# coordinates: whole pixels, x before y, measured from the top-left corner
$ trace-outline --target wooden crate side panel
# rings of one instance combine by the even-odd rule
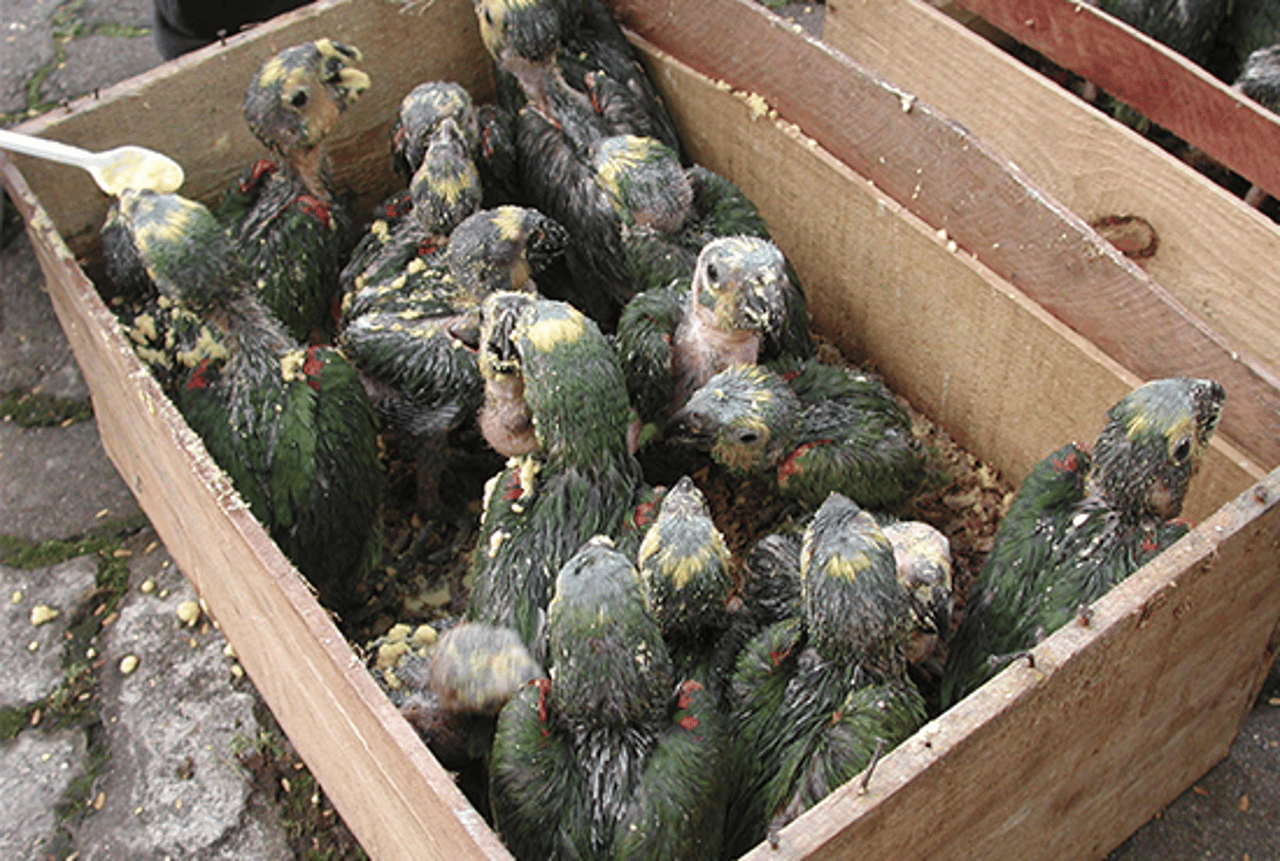
[[[1280,463],[1280,381],[1231,345],[1089,227],[976,137],[828,46],[799,34],[751,0],[612,0],[616,14],[641,37],[668,54],[685,59],[701,73],[751,95],[757,110],[776,112],[927,223],[1090,340],[1126,368],[1144,379],[1179,374],[1216,378],[1236,397],[1236,412],[1224,418],[1221,431],[1266,468]]]
[[[1093,441],[1106,413],[1138,380],[965,253],[953,251],[930,228],[787,124],[754,112],[751,102],[642,42],[657,82],[695,159],[734,180],[757,203],[777,242],[792,261],[806,291],[816,326],[855,359],[873,364],[896,390],[951,433],[966,449],[999,469],[1014,483],[1062,440]],[[1188,515],[1206,517],[1263,473],[1232,447],[1216,442],[1188,500]]]
[[[180,191],[185,196],[208,202],[217,199],[240,170],[267,152],[246,128],[241,107],[242,94],[262,62],[284,47],[325,36],[362,50],[358,67],[370,75],[371,85],[344,115],[327,143],[339,188],[359,191],[354,206],[363,216],[396,182],[391,169],[388,128],[403,96],[417,83],[435,79],[456,80],[481,101],[492,98],[492,65],[481,44],[472,4],[456,1],[412,4],[375,0],[322,0],[213,46],[188,54],[148,72],[16,127],[20,130],[96,150],[126,142],[143,145],[179,158],[188,179]],[[83,171],[16,155],[15,160],[38,194],[62,236],[77,255],[96,254],[96,236],[109,202]]]
[[[963,859],[1011,858],[1026,859],[1101,858],[1225,755],[1280,648],[1280,578],[1275,575],[1280,535],[1280,473],[1279,469],[1097,603],[1088,628],[1074,622],[1036,647],[1034,668],[1020,661],[916,734],[877,766],[864,795],[856,778],[781,832],[778,848],[758,847],[745,859],[893,859],[905,857]]]
[[[28,222],[55,309],[91,389],[98,427],[107,452],[179,566],[196,589],[270,708],[353,832],[374,859],[498,859],[510,857],[395,708],[385,698],[303,580],[261,528],[129,346],[112,317],[12,165],[0,159],[4,183]]]
[[[1268,262],[1280,256],[1280,232],[1270,220],[1188,166],[995,47],[948,16],[917,0],[834,0],[828,3],[822,39],[948,114],[1007,157],[1065,205],[1091,224],[1110,216],[1138,216],[1153,226],[1160,243],[1154,256],[1141,262],[1142,268],[1202,318],[1275,374],[1280,370],[1280,280]]]
[[[1275,195],[1280,195],[1280,117],[1249,99],[1241,97],[1196,64],[1099,9],[1076,0],[1020,0],[1016,5],[1000,0],[957,0],[957,5],[979,15],[1024,44],[1097,85],[1157,123]]]

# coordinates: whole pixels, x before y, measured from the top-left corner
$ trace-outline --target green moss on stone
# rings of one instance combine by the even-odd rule
[[[65,426],[89,419],[93,416],[92,406],[87,399],[63,398],[21,389],[11,389],[0,396],[0,419],[14,422],[23,427],[38,427]]]

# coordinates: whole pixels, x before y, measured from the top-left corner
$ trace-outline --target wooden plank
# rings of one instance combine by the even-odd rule
[[[1280,257],[1280,231],[1274,222],[1155,145],[1116,122],[941,12],[915,0],[861,0],[827,3],[823,40],[949,115],[1018,166],[1068,208],[1091,224],[1113,216],[1138,216],[1152,226],[1160,242],[1155,254],[1139,265],[1205,321],[1275,374],[1280,368],[1280,282],[1270,262]]]
[[[1273,550],[1280,537],[1280,473],[1280,469],[1216,514],[1190,536],[1096,602],[1090,627],[1072,623],[1036,647],[1034,669],[1019,661],[901,745],[876,767],[866,795],[859,795],[856,778],[781,832],[777,849],[762,846],[743,857],[748,861],[851,858],[897,860],[908,846],[910,857],[960,859],[1016,858],[1021,859],[1101,858],[1168,802],[1172,786],[1186,786],[1224,756],[1280,647],[1280,577],[1240,577],[1240,571],[1274,571]]]
[[[1280,195],[1280,117],[1235,92],[1194,63],[1105,12],[1078,0],[1021,0],[1016,4],[995,0],[956,0],[957,5],[978,15],[1065,68],[1071,69],[1165,128],[1209,154],[1274,195]]]
[[[509,855],[415,733],[380,690],[301,577],[262,529],[135,354],[110,313],[10,161],[0,158],[0,176],[27,223],[56,312],[88,382],[104,447],[185,576],[190,580],[276,718],[366,851],[377,859],[510,859]]]
[[[1009,162],[960,126],[822,43],[806,37],[749,0],[613,0],[614,11],[637,35],[672,55],[690,58],[700,72],[750,94],[761,109],[772,109],[937,230],[1094,343],[1142,379],[1182,374],[1215,378],[1224,384],[1233,402],[1229,415],[1224,415],[1220,431],[1265,467],[1280,464],[1280,381],[1237,346],[1230,343]]]
[[[967,450],[997,467],[1016,484],[1038,460],[1067,440],[1093,441],[1108,408],[1139,381],[1108,357],[967,254],[954,251],[924,223],[784,121],[753,115],[754,107],[745,94],[730,92],[644,41],[640,42],[693,158],[734,180],[758,206],[775,239],[793,262],[805,288],[816,327],[852,357],[872,363],[895,389],[942,426]],[[1207,516],[1264,473],[1227,444],[1216,441],[1212,466],[1205,464],[1188,513],[1195,518]]]

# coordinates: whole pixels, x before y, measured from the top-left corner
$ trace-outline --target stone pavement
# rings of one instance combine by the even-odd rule
[[[351,857],[352,849],[297,839],[305,824],[333,818],[217,632],[192,603],[195,595],[166,554],[102,449],[88,404],[87,388],[51,309],[34,256],[10,209],[6,214],[0,261],[0,490],[0,796],[0,859],[281,859],[295,857]],[[149,39],[149,0],[1,0],[0,111],[7,126],[71,98],[144,71],[162,61]],[[1280,674],[1274,671],[1227,759],[1112,854],[1116,861],[1201,858],[1280,859]],[[820,26],[821,7],[789,7],[807,25]]]

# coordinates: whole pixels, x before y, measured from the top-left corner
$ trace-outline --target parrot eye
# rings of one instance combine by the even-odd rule
[[[289,98],[289,103],[296,108],[300,108],[306,105],[309,97],[305,90],[299,90]]]
[[[718,270],[714,263],[707,263],[706,272],[708,279],[712,282],[718,281]]]
[[[739,443],[747,445],[753,444],[759,439],[759,435],[756,431],[743,429],[737,432],[736,437]]]
[[[490,10],[486,8],[484,11],[484,18],[485,22],[488,26],[492,27],[494,23]]]
[[[1189,438],[1183,437],[1176,445],[1172,453],[1172,457],[1175,462],[1180,464],[1185,462],[1191,454],[1191,442]]]

